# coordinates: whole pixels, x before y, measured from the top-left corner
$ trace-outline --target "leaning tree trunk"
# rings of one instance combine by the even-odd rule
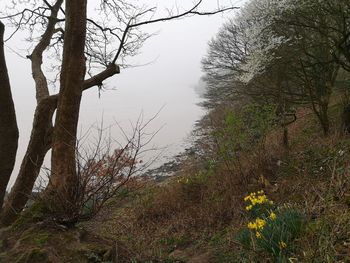
[[[52,132],[52,117],[57,105],[57,95],[49,97],[49,92],[46,78],[42,70],[43,58],[43,53],[49,46],[56,27],[58,13],[64,0],[56,0],[55,4],[49,7],[51,14],[47,17],[48,21],[47,26],[39,41],[33,50],[32,54],[27,57],[31,60],[32,74],[35,84],[37,104],[34,117],[33,126],[30,139],[25,156],[22,161],[21,167],[15,183],[3,208],[3,212],[1,216],[2,224],[9,224],[14,221],[19,213],[24,207],[28,199],[31,195],[34,184],[38,175],[44,159],[47,152],[51,146]]]
[[[31,135],[27,150],[22,162],[20,170],[15,183],[4,205],[1,217],[1,225],[9,225],[14,222],[27,203],[29,197],[31,196],[33,187],[38,176],[46,154],[51,147],[52,137],[52,118],[56,108],[57,102],[57,96],[51,96],[40,101],[36,107]]]
[[[0,21],[0,209],[3,203],[7,185],[9,181],[15,162],[19,136],[14,105],[11,92],[11,88],[7,69],[4,51],[4,44],[3,39],[5,27]]]
[[[64,221],[70,221],[76,211],[75,202],[77,195],[77,181],[75,152],[77,128],[82,93],[85,73],[85,62],[84,51],[86,32],[86,10],[87,0],[66,0],[66,21],[63,53],[62,68],[60,82],[60,88],[52,147],[51,176],[47,192],[48,204],[53,213]]]

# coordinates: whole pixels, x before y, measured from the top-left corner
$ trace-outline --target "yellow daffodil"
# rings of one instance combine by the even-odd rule
[[[257,228],[256,223],[250,222],[248,224],[248,228],[251,229],[256,229]]]
[[[248,228],[251,229],[260,230],[264,228],[266,224],[266,221],[262,219],[258,218],[256,218],[255,222],[249,222],[248,224]]]
[[[245,197],[244,196],[244,201],[247,202],[249,201],[250,202],[252,206],[254,206],[258,204],[262,204],[266,203],[273,204],[272,201],[268,200],[267,196],[263,193],[265,192],[261,190],[256,193],[254,192]]]
[[[265,220],[258,218],[256,220],[256,224],[258,229],[263,229],[266,224]]]
[[[280,241],[279,244],[280,249],[284,249],[288,246],[287,245],[284,241]]]
[[[249,211],[254,207],[251,205],[250,205],[246,207],[246,210]]]
[[[275,213],[273,212],[271,212],[269,216],[271,220],[275,220],[277,217]]]
[[[260,232],[256,232],[256,236],[258,239],[262,238],[262,236]]]

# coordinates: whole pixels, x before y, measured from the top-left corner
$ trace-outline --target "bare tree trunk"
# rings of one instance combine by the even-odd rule
[[[30,139],[25,156],[22,161],[21,167],[15,183],[4,206],[1,216],[1,223],[7,225],[13,222],[24,207],[28,199],[32,192],[32,189],[40,171],[44,159],[47,152],[51,146],[52,134],[52,117],[57,105],[57,96],[53,96],[49,97],[49,91],[46,78],[42,70],[43,58],[43,53],[50,44],[57,22],[57,15],[64,0],[57,0],[54,5],[48,7],[51,13],[48,19],[47,27],[33,51],[28,57],[31,61],[32,70],[32,74],[35,84],[37,104],[34,117],[33,126]]]
[[[289,150],[289,135],[288,128],[289,127],[285,126],[283,128],[283,143],[284,149]]]
[[[324,136],[328,136],[330,131],[330,124],[329,120],[328,111],[330,95],[329,96],[319,99],[318,98],[317,104],[310,95],[311,101],[313,111],[317,117],[322,129]]]
[[[328,95],[321,99],[319,103],[318,115],[317,115],[323,131],[324,136],[328,136],[330,131],[330,124],[328,111],[329,109],[329,105],[330,95]]]
[[[323,134],[326,136],[328,136],[330,132],[330,123],[328,115],[328,106],[326,107],[322,107],[322,109],[320,115],[320,122],[323,130]]]
[[[80,105],[84,81],[85,71],[85,61],[84,52],[86,32],[86,10],[87,0],[66,0],[66,23],[62,67],[60,85],[60,90],[57,109],[52,149],[52,155],[51,166],[52,172],[49,185],[47,191],[51,208],[63,216],[70,215],[75,209],[72,205],[76,196],[77,179],[75,153],[77,127],[79,116]]]
[[[9,181],[15,162],[19,136],[14,105],[12,97],[11,88],[7,69],[4,51],[4,44],[3,39],[5,27],[0,21],[0,209],[3,203],[7,185]]]
[[[36,180],[38,176],[46,154],[51,147],[53,126],[52,128],[52,118],[56,108],[57,102],[57,96],[52,96],[44,99],[39,102],[35,112],[33,126],[30,139],[25,156],[24,156],[18,176],[14,185],[4,205],[1,217],[1,221],[2,225],[9,225],[15,221],[27,202],[31,194]]]

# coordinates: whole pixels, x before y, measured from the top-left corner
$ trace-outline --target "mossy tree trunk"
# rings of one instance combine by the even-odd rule
[[[12,97],[11,88],[7,68],[5,57],[4,48],[4,36],[5,28],[4,24],[0,22],[0,209],[3,203],[7,185],[11,176],[15,162],[18,144],[19,133],[17,125],[15,109]]]
[[[52,125],[52,117],[55,111],[57,103],[57,96],[52,96],[40,101],[36,108],[34,118],[33,126],[30,139],[25,156],[23,158],[19,173],[10,193],[4,205],[1,217],[1,223],[4,225],[9,225],[14,222],[25,206],[30,196],[31,196],[33,187],[38,176],[46,154],[51,147],[52,135],[53,128]]]

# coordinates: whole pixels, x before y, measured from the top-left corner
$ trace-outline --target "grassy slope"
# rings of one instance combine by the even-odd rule
[[[325,139],[321,134],[317,122],[312,115],[305,111],[298,114],[303,117],[289,129],[292,142],[290,150],[287,154],[279,145],[281,132],[277,131],[268,136],[266,152],[251,152],[241,158],[242,171],[238,173],[231,167],[216,165],[218,166],[199,170],[185,164],[183,172],[165,185],[148,188],[134,198],[124,207],[109,215],[107,219],[101,217],[94,229],[105,237],[121,241],[129,250],[127,258],[133,258],[137,261],[170,262],[177,260],[187,262],[270,262],[268,255],[264,255],[264,261],[256,252],[243,250],[235,240],[235,234],[247,223],[242,198],[250,192],[264,189],[268,196],[279,205],[289,204],[299,207],[306,215],[308,221],[306,229],[301,238],[291,245],[291,258],[295,258],[296,262],[345,262],[350,259],[350,214],[349,210],[350,200],[350,179],[349,174],[350,138],[334,134]],[[333,126],[337,127],[338,123],[335,116],[339,116],[338,107],[334,105],[330,110],[334,120]]]
[[[178,176],[161,185],[149,185],[145,188],[127,196],[122,202],[115,200],[94,220],[81,224],[77,229],[63,230],[41,225],[26,223],[16,229],[10,229],[2,233],[3,240],[0,244],[0,262],[31,262],[30,257],[43,257],[42,262],[109,262],[116,258],[122,262],[273,262],[267,255],[245,250],[237,243],[235,237],[238,231],[246,225],[246,215],[242,198],[250,192],[264,189],[268,196],[278,204],[291,204],[302,209],[307,218],[307,227],[301,238],[290,244],[291,258],[295,258],[295,262],[348,262],[350,258],[350,179],[349,174],[350,138],[334,134],[325,139],[321,134],[317,124],[312,115],[301,112],[301,117],[290,129],[291,147],[288,153],[280,147],[280,131],[275,131],[268,136],[266,149],[247,153],[242,156],[240,172],[229,165],[215,164],[200,169],[190,165],[190,159]],[[331,116],[339,116],[337,106],[331,109]]]

